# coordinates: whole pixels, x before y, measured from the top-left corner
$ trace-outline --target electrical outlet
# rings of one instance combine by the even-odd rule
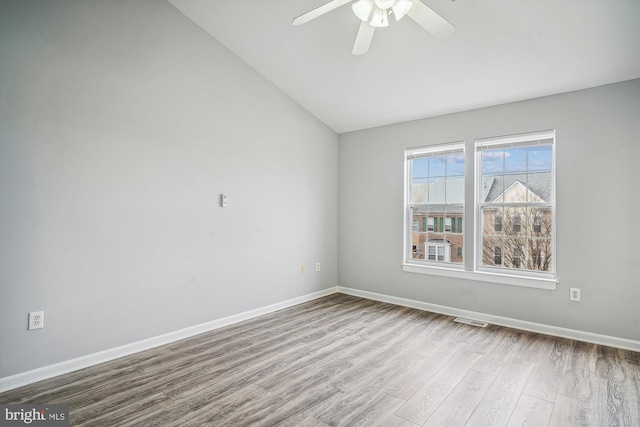
[[[317,273],[318,272],[321,270],[320,262],[317,262],[315,268]]]
[[[306,270],[306,266],[305,265],[301,265],[300,269],[300,273],[303,274],[305,274]]]
[[[570,300],[573,301],[577,301],[577,302],[581,301],[580,289],[578,288],[570,288]]]
[[[44,312],[42,311],[38,311],[36,312],[30,312],[28,318],[29,318],[28,329],[28,330],[39,329],[43,328],[44,326]]]

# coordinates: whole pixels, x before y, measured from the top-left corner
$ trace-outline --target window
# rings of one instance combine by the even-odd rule
[[[435,261],[450,261],[450,251],[447,250],[447,246],[444,244],[440,244],[428,243],[428,260]]]
[[[513,218],[512,222],[513,226],[513,232],[515,233],[519,233],[521,230],[521,218],[519,214],[516,214]]]
[[[455,232],[455,226],[457,222],[461,231],[464,214],[464,172],[465,166],[464,143],[459,142],[406,150],[405,154],[407,170],[407,222],[412,225],[418,218],[426,218],[424,230],[416,231],[414,227],[406,231],[406,240],[405,259],[412,262],[430,264],[446,263],[450,265],[462,264],[462,258],[458,252],[451,253],[451,247],[463,247],[463,236],[460,231]],[[418,249],[412,250],[415,245]]]
[[[434,219],[433,217],[429,217],[427,220],[427,224],[426,231],[434,232]]]
[[[499,246],[495,246],[494,251],[494,264],[497,265],[501,265],[502,263],[502,248]]]
[[[554,258],[554,211],[555,207],[554,192],[554,144],[555,136],[553,132],[540,133],[476,141],[478,185],[482,188],[477,193],[480,199],[477,204],[479,221],[476,232],[477,264],[479,269],[517,270],[542,277],[553,275],[555,267]]]
[[[494,219],[494,230],[497,232],[501,232],[502,230],[502,217],[498,215],[496,215]]]
[[[403,271],[546,289],[556,289],[555,265],[555,130],[513,136],[479,139],[474,142],[475,150],[465,152],[464,142],[434,145],[405,150],[405,229]],[[474,257],[463,258],[465,242],[472,242]],[[473,222],[469,217],[465,227],[465,207],[474,204]],[[470,161],[474,166],[474,176],[465,176],[465,167]],[[465,193],[465,183],[476,188],[473,194]],[[422,226],[415,229],[416,220]]]
[[[436,258],[436,247],[434,246],[429,246],[428,249],[428,259],[431,260],[435,260]]]
[[[542,217],[538,215],[535,215],[533,219],[533,232],[537,234],[541,233],[542,231]]]
[[[523,259],[523,250],[521,246],[517,245],[514,249],[513,251],[512,264],[513,268],[521,268],[522,263]]]

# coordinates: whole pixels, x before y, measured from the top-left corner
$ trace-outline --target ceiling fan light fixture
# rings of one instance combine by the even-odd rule
[[[454,26],[420,0],[329,0],[328,2],[293,19],[292,25],[299,26],[347,4],[351,4],[353,10],[356,16],[361,20],[352,51],[352,55],[362,55],[368,51],[374,35],[376,28],[389,26],[389,15],[393,14],[397,21],[407,15],[421,27],[428,32],[437,37],[443,37],[449,35],[455,30]]]
[[[376,6],[381,9],[383,10],[387,10],[391,8],[396,2],[396,0],[374,0]]]
[[[392,7],[393,13],[397,21],[404,17],[411,8],[413,6],[413,2],[410,0],[396,0]]]
[[[360,0],[352,4],[352,9],[356,16],[362,21],[368,21],[371,15],[373,8],[373,0]]]
[[[386,27],[389,25],[388,20],[388,14],[386,9],[382,9],[375,7],[373,13],[371,20],[369,24],[373,27]]]

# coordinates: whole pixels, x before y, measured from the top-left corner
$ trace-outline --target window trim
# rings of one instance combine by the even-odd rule
[[[527,133],[510,136],[480,139],[419,147],[405,149],[404,166],[404,202],[405,214],[403,240],[403,257],[402,268],[404,272],[422,274],[501,285],[505,285],[555,291],[559,282],[556,270],[557,263],[556,204],[556,134],[555,130]],[[510,143],[514,146],[535,145],[535,136],[539,141],[549,139],[549,134],[552,139],[552,181],[553,201],[550,206],[552,213],[552,233],[553,269],[551,273],[499,267],[482,266],[478,264],[478,246],[482,244],[480,228],[480,207],[479,198],[482,180],[478,159],[481,152],[475,149],[479,140],[487,146]],[[416,260],[411,258],[412,239],[410,225],[411,221],[410,185],[411,187],[410,161],[424,153],[450,154],[446,146],[462,145],[462,151],[465,156],[465,188],[468,187],[468,181],[472,178],[474,191],[472,196],[465,193],[463,208],[463,217],[467,225],[472,223],[474,227],[463,227],[462,233],[464,240],[463,263],[429,262],[425,260]],[[473,199],[473,209],[469,211],[467,202]],[[473,220],[467,216],[468,212],[473,212]],[[472,146],[474,150],[467,150],[468,145]],[[470,168],[473,178],[468,176]],[[500,224],[504,227],[504,221]]]
[[[403,263],[402,268],[404,272],[421,274],[457,279],[468,280],[500,285],[505,285],[555,291],[559,282],[558,278],[527,277],[523,275],[503,274],[506,272],[476,271],[471,271],[453,268],[447,265],[445,266],[421,265],[409,263]]]

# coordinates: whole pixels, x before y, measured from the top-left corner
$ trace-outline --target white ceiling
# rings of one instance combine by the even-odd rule
[[[329,1],[325,0],[168,0],[187,16],[336,132],[340,133],[586,88],[640,77],[640,0],[421,0],[457,28],[451,37],[436,39],[407,17],[398,22],[391,18],[389,27],[376,30],[369,52],[361,56],[352,56],[351,51],[360,22],[348,4],[299,27],[290,25],[293,18]]]

